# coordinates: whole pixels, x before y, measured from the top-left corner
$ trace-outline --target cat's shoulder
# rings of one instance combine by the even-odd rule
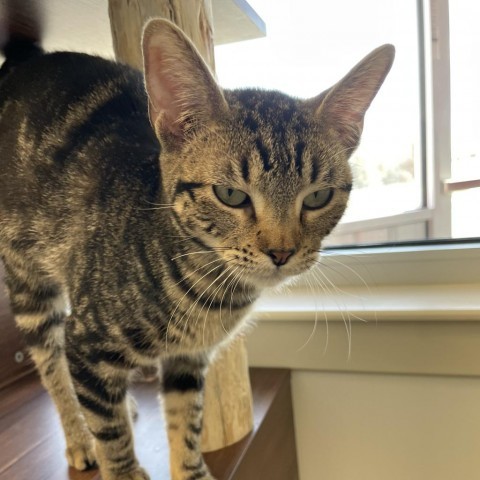
[[[70,70],[78,75],[99,74],[117,74],[141,76],[139,71],[127,65],[120,63],[115,60],[88,53],[67,51],[58,51],[48,53],[38,56],[31,60],[31,66],[39,67],[46,71],[50,69],[56,71],[63,70]]]
[[[0,70],[0,93],[3,88],[10,89],[24,88],[41,85],[45,88],[54,86],[58,88],[70,87],[72,90],[85,85],[112,82],[138,88],[143,84],[143,78],[140,71],[118,62],[95,55],[79,52],[59,51],[38,55],[10,68],[4,68],[5,64]]]

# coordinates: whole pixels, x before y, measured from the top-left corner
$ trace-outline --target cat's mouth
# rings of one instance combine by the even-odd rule
[[[235,251],[233,255],[225,255],[224,258],[228,267],[231,271],[231,275],[241,279],[239,283],[245,283],[257,288],[273,287],[278,286],[293,277],[295,277],[308,271],[315,262],[316,257],[308,255],[290,255],[290,258],[281,259],[266,255],[265,256],[259,255],[255,258],[238,256]]]
[[[258,288],[269,288],[278,286],[288,280],[305,272],[307,269],[286,265],[284,266],[279,266],[271,268],[258,269],[245,275],[245,282],[250,283]]]

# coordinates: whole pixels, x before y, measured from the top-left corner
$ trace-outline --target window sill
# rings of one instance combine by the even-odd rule
[[[480,244],[452,244],[418,247],[384,248],[337,252],[328,252],[320,271],[328,275],[329,281],[319,272],[311,274],[286,291],[264,295],[252,315],[257,324],[247,341],[251,366],[284,367],[293,369],[371,373],[441,375],[480,375]],[[321,279],[328,287],[324,291],[319,287],[310,288],[316,279]]]
[[[374,320],[379,321],[425,320],[440,321],[480,321],[480,243],[457,243],[451,244],[393,247],[375,247],[360,249],[331,250],[324,253],[320,267],[302,278],[286,292],[276,293],[272,292],[265,294],[255,308],[254,317],[258,320],[314,320],[325,316],[332,321],[343,321],[346,315],[366,321]]]
[[[480,321],[480,282],[471,284],[423,285],[393,285],[378,287],[342,287],[337,290],[330,286],[331,292],[313,294],[309,289],[297,288],[290,294],[277,294],[265,295],[257,305],[253,317],[257,321],[320,321],[343,321],[347,318],[363,321]]]

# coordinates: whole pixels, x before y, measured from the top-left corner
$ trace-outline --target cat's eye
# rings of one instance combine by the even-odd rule
[[[251,201],[249,196],[244,192],[240,190],[229,187],[214,185],[213,190],[218,199],[227,206],[235,208],[242,208],[250,205]]]
[[[324,188],[311,193],[304,198],[303,203],[303,208],[310,210],[314,210],[324,208],[331,200],[333,196],[333,188]]]

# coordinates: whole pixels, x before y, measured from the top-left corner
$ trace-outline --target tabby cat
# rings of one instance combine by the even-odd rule
[[[332,230],[344,212],[353,182],[347,160],[358,145],[365,113],[391,67],[395,50],[388,44],[372,52],[332,88],[309,100],[295,99],[275,91],[221,89],[191,42],[170,21],[155,19],[148,23],[143,34],[144,75],[129,67],[89,55],[65,52],[45,54],[35,42],[12,38],[4,48],[6,60],[0,71],[0,248],[13,313],[45,385],[57,407],[65,433],[68,464],[82,471],[97,462],[104,480],[142,480],[150,478],[134,456],[127,386],[130,370],[162,363],[161,383],[169,442],[171,475],[174,480],[212,480],[200,452],[204,377],[211,356],[246,327],[246,315],[263,288],[274,286],[315,266],[322,239]]]

